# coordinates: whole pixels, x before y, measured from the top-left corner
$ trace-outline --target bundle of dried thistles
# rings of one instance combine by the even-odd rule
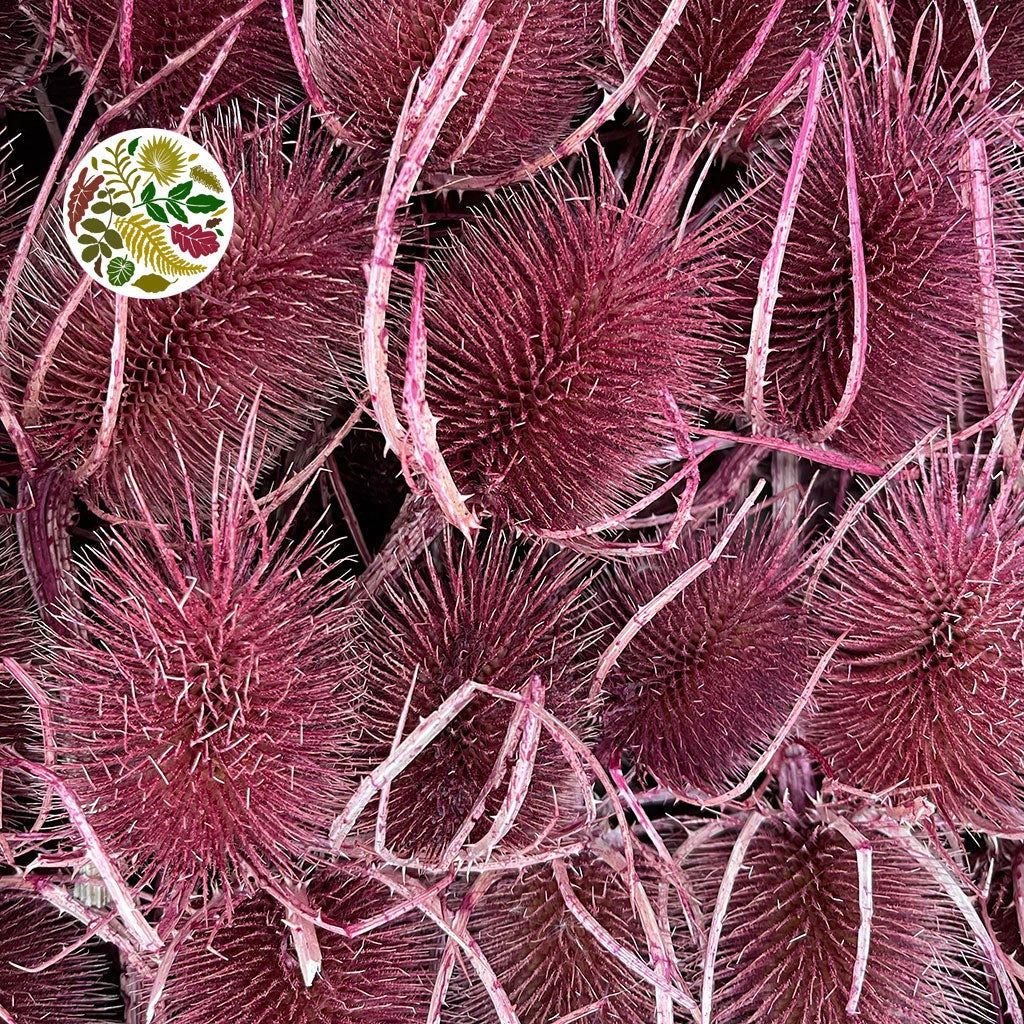
[[[1024,1024],[1024,71],[1024,3],[1013,0],[187,0],[1,0],[0,30],[0,1024],[843,1024]],[[234,193],[234,227],[223,261],[193,288],[171,298],[126,299],[82,274],[62,235],[60,206],[77,162],[100,139],[141,126],[180,131],[215,155]]]

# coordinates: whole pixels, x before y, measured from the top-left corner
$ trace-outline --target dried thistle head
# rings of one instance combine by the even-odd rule
[[[726,554],[643,627],[618,658],[605,683],[599,751],[607,761],[632,764],[639,774],[652,776],[658,784],[681,793],[692,787],[714,794],[749,766],[783,725],[811,670],[812,630],[794,595],[800,542],[796,532],[762,520],[744,537],[735,538]],[[721,525],[685,535],[677,550],[642,565],[613,566],[602,581],[603,604],[598,615],[609,626],[609,639],[642,607],[689,567],[711,553]]]
[[[815,694],[818,705],[808,732],[841,779],[877,794],[897,787],[927,798],[951,821],[992,831],[1021,830],[1024,787],[1024,663],[1020,623],[1024,607],[1024,551],[1021,547],[1024,500],[1005,491],[991,499],[991,461],[972,460],[962,481],[955,461],[947,455],[921,467],[920,478],[896,480],[863,511],[833,557],[813,605],[822,628],[842,642]]]
[[[95,943],[80,945],[84,927],[55,909],[39,896],[0,888],[0,1015],[19,1024],[97,1024],[110,1019],[117,1002],[116,993],[107,976],[107,962]],[[38,972],[32,970],[46,965],[51,960],[53,964]]]
[[[964,127],[952,104],[923,86],[906,96],[866,70],[854,76],[833,76],[822,95],[819,116],[782,266],[778,301],[774,308],[764,390],[766,416],[775,428],[828,443],[853,455],[885,461],[905,452],[928,430],[957,415],[961,397],[979,377],[974,306],[978,279],[972,218],[964,197],[966,176],[959,166],[970,131],[990,132],[985,122]],[[744,384],[743,354],[748,348],[763,259],[769,254],[790,167],[789,148],[765,148],[752,159],[752,190],[735,202],[725,217],[733,241],[731,259],[736,275],[733,311],[736,346],[730,389],[735,401]],[[863,374],[844,418],[835,419],[850,378],[861,315],[866,346]],[[847,174],[853,167],[859,224],[851,228]],[[855,251],[863,251],[863,274],[856,272]],[[851,148],[845,144],[844,114],[849,118]],[[862,282],[864,301],[857,307],[857,283]]]
[[[322,842],[347,783],[337,754],[347,741],[349,716],[334,691],[352,670],[349,616],[339,605],[340,585],[329,578],[324,549],[312,536],[297,544],[286,545],[285,534],[273,535],[251,504],[252,469],[244,451],[234,469],[218,474],[210,527],[199,522],[187,477],[181,480],[192,514],[160,528],[141,498],[134,514],[150,523],[148,530],[114,529],[78,567],[81,606],[67,610],[53,672],[62,690],[55,732],[63,774],[84,805],[106,851],[130,873],[154,879],[158,899],[165,906],[245,884],[249,878],[291,877],[294,862]]]
[[[860,881],[855,850],[837,828],[815,821],[797,823],[775,816],[762,825],[751,842],[735,880],[716,958],[713,1015],[722,1024],[753,1024],[764,1020],[845,1024],[858,947]],[[859,1019],[876,1024],[958,1024],[994,1020],[996,1016],[966,927],[956,907],[927,870],[892,840],[868,825],[856,825],[872,849],[873,912],[868,961],[858,1005]],[[733,819],[717,835],[698,845],[683,866],[705,908],[714,908],[724,872],[742,823]]]
[[[471,914],[469,928],[509,997],[522,1024],[543,1024],[591,1008],[591,1012],[580,1018],[603,1024],[646,1024],[653,1019],[654,1001],[651,983],[636,977],[622,962],[610,954],[568,908],[555,873],[560,871],[573,897],[626,952],[646,963],[651,955],[626,884],[622,855],[609,850],[581,854],[565,861],[536,865],[518,873],[497,874],[484,888]],[[459,1024],[488,1024],[497,1019],[483,986],[471,979],[452,992],[451,1018]]]
[[[710,125],[723,126],[737,114],[736,130],[780,81],[805,50],[817,48],[832,18],[823,0],[786,0],[759,52],[745,75],[738,73],[773,8],[773,0],[690,0],[640,87],[639,96],[649,113],[668,127],[694,129]],[[623,55],[631,67],[656,31],[666,10],[659,0],[620,0],[618,5]],[[734,88],[729,76],[738,77]]]
[[[222,123],[209,129],[203,140],[225,169],[235,200],[235,229],[224,258],[203,282],[178,296],[129,303],[124,393],[109,459],[90,484],[95,496],[117,509],[131,505],[125,482],[130,471],[156,510],[173,510],[178,497],[165,469],[167,449],[177,444],[202,502],[212,493],[211,471],[217,440],[223,433],[231,446],[238,446],[248,410],[260,390],[259,429],[273,458],[329,413],[347,388],[357,365],[357,324],[360,306],[361,266],[369,250],[370,221],[365,198],[349,174],[349,167],[334,160],[327,145],[311,138],[306,124],[292,153],[283,145],[280,124],[274,123],[254,142],[245,142],[239,124]],[[105,289],[92,289],[71,316],[34,406],[25,410],[37,444],[45,456],[61,463],[79,463],[93,448],[108,382],[114,297]],[[53,316],[78,282],[56,227],[28,271],[13,332],[20,385],[28,380]]]
[[[589,662],[580,655],[586,606],[580,599],[580,561],[537,545],[519,546],[506,535],[491,534],[473,546],[446,533],[436,553],[429,551],[398,574],[360,609],[360,637],[366,652],[362,670],[354,681],[360,691],[353,699],[360,731],[354,742],[353,772],[362,777],[387,759],[407,700],[406,734],[468,680],[520,694],[535,675],[543,686],[543,706],[573,731],[588,733],[592,715],[587,695]],[[428,860],[439,858],[486,789],[513,717],[514,704],[480,693],[391,785],[386,822],[387,845],[398,853]],[[543,842],[546,828],[552,841],[578,824],[582,794],[559,742],[541,729],[528,793],[513,827],[498,848],[502,853]],[[509,786],[511,766],[507,764],[465,842],[477,842],[487,832]],[[515,762],[518,742],[509,757]]]
[[[122,98],[163,68],[167,61],[183,53],[239,9],[229,0],[182,0],[170,5],[153,0],[137,0],[127,9],[117,0],[83,0],[64,10],[57,43],[78,69],[90,74],[112,30],[117,34],[96,86],[103,98],[111,103]],[[240,105],[248,117],[258,109],[290,108],[303,97],[280,15],[264,5],[243,19],[238,36],[210,84],[199,109],[203,110],[228,101]],[[132,118],[147,126],[174,127],[230,35],[224,31],[218,39],[138,100]],[[22,0],[40,30],[50,20],[50,0]],[[123,9],[130,12],[127,29],[121,19]]]
[[[426,168],[430,175],[450,176],[454,167],[463,174],[482,175],[506,172],[540,156],[567,135],[573,120],[583,111],[591,92],[587,64],[593,61],[599,37],[596,0],[493,0],[483,16],[491,28],[488,40],[465,85],[462,96],[444,124]],[[312,74],[330,106],[344,124],[346,134],[376,162],[386,160],[411,81],[428,70],[460,5],[452,0],[402,0],[384,5],[371,0],[329,0],[317,4],[307,39]]]
[[[39,59],[38,35],[32,23],[16,0],[6,0],[0,7],[0,118],[13,106],[22,106],[21,95],[23,85],[33,72],[33,62]]]
[[[441,253],[430,272],[425,317],[430,365],[426,388],[440,446],[460,492],[472,495],[470,504],[525,532],[579,529],[619,513],[648,493],[674,439],[667,424],[663,393],[666,389],[684,406],[696,406],[720,368],[713,299],[721,277],[712,237],[700,231],[685,235],[678,246],[664,209],[672,189],[662,181],[650,201],[623,198],[608,172],[602,171],[598,182],[587,177],[582,186],[550,178],[494,200]]]
[[[180,945],[164,990],[163,1003],[169,1024],[207,1024],[214,1019],[225,1024],[316,1024],[339,1020],[355,1024],[400,1024],[425,1019],[442,940],[417,909],[351,940],[320,929],[317,934],[323,964],[313,985],[306,987],[282,907],[263,892],[237,904],[229,924],[204,924],[194,929]],[[339,869],[317,873],[309,886],[307,898],[332,925],[355,925],[394,907],[401,900],[382,884],[352,870]]]

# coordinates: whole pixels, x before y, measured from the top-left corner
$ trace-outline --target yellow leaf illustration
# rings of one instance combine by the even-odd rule
[[[126,247],[136,261],[144,264],[158,273],[168,277],[193,275],[203,273],[207,268],[203,265],[190,262],[174,251],[164,236],[162,226],[152,221],[144,213],[137,213],[129,217],[117,219],[117,226]]]

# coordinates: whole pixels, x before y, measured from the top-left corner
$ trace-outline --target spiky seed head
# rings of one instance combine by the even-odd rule
[[[259,428],[272,458],[325,416],[349,386],[357,361],[357,330],[362,264],[369,250],[370,221],[365,198],[324,143],[311,139],[307,123],[292,153],[283,144],[279,123],[254,141],[245,142],[239,124],[227,122],[210,127],[203,141],[215,153],[233,186],[235,229],[224,258],[201,284],[177,296],[129,304],[125,385],[110,458],[91,483],[96,497],[119,509],[131,504],[125,481],[130,471],[156,510],[172,510],[178,498],[166,472],[166,451],[177,444],[201,500],[211,494],[211,472],[217,440],[224,433],[229,445],[238,445],[248,410],[260,390]],[[78,462],[92,450],[108,382],[114,298],[108,290],[94,289],[73,313],[43,384],[34,439],[44,454],[60,462]],[[24,385],[54,315],[78,282],[56,225],[27,274],[12,336]]]
[[[335,689],[351,670],[349,618],[337,605],[340,585],[327,580],[328,567],[314,537],[292,547],[267,532],[266,522],[250,509],[251,479],[241,463],[219,482],[212,528],[195,519],[139,532],[127,527],[111,531],[78,569],[82,608],[68,609],[53,676],[63,683],[56,732],[62,772],[83,803],[106,850],[129,874],[156,875],[157,898],[166,904],[243,884],[248,878],[291,877],[293,861],[317,846],[338,810],[346,783],[338,757],[348,734],[348,711],[335,697]],[[151,515],[141,501],[133,519]]]
[[[804,50],[818,46],[831,17],[822,0],[788,0],[749,71],[723,101],[712,105],[712,99],[744,61],[773,6],[772,0],[690,0],[659,54],[642,81],[639,94],[648,111],[670,127],[692,129],[708,124],[723,125],[737,114],[749,115],[781,80]],[[657,0],[621,0],[618,6],[624,54],[630,67],[655,33],[665,12]],[[740,115],[734,126],[741,127],[746,117]]]
[[[753,1024],[767,1020],[821,1024],[846,1024],[861,919],[857,857],[849,841],[834,828],[773,818],[761,826],[747,850],[728,904],[715,967],[713,1017],[722,1024]],[[955,905],[927,871],[892,840],[866,826],[856,826],[872,846],[873,913],[867,970],[858,1006],[859,1019],[872,1024],[954,1024],[995,1020],[995,1014],[971,939]],[[742,821],[732,820],[720,834],[698,846],[682,865],[708,914],[715,906],[724,872]]]
[[[948,81],[975,74],[979,67],[976,36],[972,28],[968,3],[956,0],[898,0],[890,6],[890,16],[897,52],[907,58],[911,52],[919,24],[918,62],[926,60],[933,46],[939,45],[939,64]],[[1021,83],[1021,60],[1024,55],[1024,10],[1019,5],[996,0],[973,0],[984,34],[993,96],[1002,96]]]
[[[491,202],[442,253],[429,272],[426,319],[429,350],[428,402],[438,422],[437,438],[460,491],[472,495],[471,503],[523,531],[579,529],[618,513],[650,491],[672,442],[661,391],[667,388],[683,406],[699,404],[706,386],[719,372],[719,352],[712,299],[721,273],[708,235],[689,233],[675,249],[673,234],[650,208],[623,200],[605,174],[600,182],[573,186],[559,179],[533,183]]]
[[[584,109],[591,92],[587,63],[593,63],[599,38],[599,4],[593,0],[493,0],[485,14],[491,34],[463,89],[463,95],[445,121],[427,165],[428,175],[451,176],[453,160],[459,173],[481,175],[503,173],[538,157],[568,134],[572,121]],[[376,161],[386,160],[411,82],[429,69],[457,10],[448,0],[403,0],[383,6],[373,0],[330,0],[316,5],[313,31],[308,37],[312,72],[328,103],[345,125],[345,132]],[[474,125],[482,112],[486,114],[479,128]]]
[[[516,873],[501,874],[492,881],[473,910],[469,927],[515,1008],[521,1024],[543,1024],[602,1003],[584,1018],[602,1024],[645,1024],[655,1018],[651,984],[636,977],[600,943],[572,914],[561,894],[552,865],[544,863]],[[577,900],[626,951],[646,963],[650,953],[623,877],[621,858],[604,859],[599,853],[584,853],[564,863],[569,884]],[[488,996],[476,979],[458,984],[453,992],[451,1018],[459,1024],[488,1024],[496,1019]]]
[[[990,497],[990,464],[975,459],[961,482],[948,455],[922,467],[920,479],[898,479],[870,504],[842,541],[813,604],[822,627],[835,639],[846,634],[816,694],[818,705],[807,733],[843,780],[877,794],[894,788],[930,799],[951,820],[997,832],[1024,827],[1024,666],[1021,618],[1024,607],[1023,501],[1003,495],[993,504]]]
[[[417,910],[351,940],[320,929],[317,934],[322,960],[321,970],[311,987],[305,985],[281,905],[263,892],[238,904],[230,922],[199,926],[180,944],[162,1000],[169,1024],[207,1024],[214,1019],[225,1024],[318,1024],[329,1021],[357,1024],[402,1024],[425,1019],[442,943],[439,934]],[[316,874],[306,897],[331,924],[355,925],[393,907],[402,900],[380,883],[341,868]]]
[[[769,420],[779,428],[813,438],[829,424],[841,401],[850,373],[856,327],[843,114],[844,103],[850,120],[866,276],[867,355],[862,380],[848,417],[829,442],[837,448],[860,457],[884,460],[900,455],[927,431],[957,414],[959,395],[979,377],[974,305],[978,279],[971,214],[964,201],[965,177],[959,166],[968,134],[947,103],[928,104],[924,89],[908,102],[867,73],[853,82],[832,81],[822,97],[818,122],[786,250],[773,320],[764,392]],[[739,198],[726,216],[734,242],[731,256],[736,275],[735,358],[730,362],[733,400],[743,390],[747,350],[763,261],[769,252],[790,166],[788,147],[762,149],[751,161],[752,191]]]
[[[23,85],[33,72],[33,61],[39,59],[39,37],[32,23],[18,3],[9,0],[0,7],[0,119],[11,106],[22,106],[21,96]]]
[[[407,696],[412,692],[405,734],[468,680],[519,693],[538,674],[545,690],[544,707],[572,730],[588,734],[592,710],[587,699],[588,660],[580,655],[586,606],[580,599],[579,561],[535,545],[519,546],[506,535],[491,534],[474,546],[446,534],[436,554],[429,552],[401,572],[360,610],[360,635],[366,648],[365,665],[354,681],[360,691],[354,702],[360,725],[352,771],[362,777],[388,758]],[[435,859],[445,849],[484,790],[505,739],[514,705],[480,694],[392,784],[388,805],[387,845],[400,854]],[[545,828],[551,828],[551,842],[578,824],[581,797],[576,779],[557,740],[542,730],[528,794],[513,828],[498,848],[505,853],[535,843]],[[479,840],[488,829],[507,791],[509,766],[490,796],[468,842]]]
[[[168,5],[155,0],[136,0],[131,7],[129,45],[121,51],[120,5],[110,0],[85,0],[66,11],[60,22],[59,46],[79,70],[90,73],[112,30],[118,33],[96,86],[107,102],[117,101],[163,68],[168,60],[186,51],[239,9],[228,0],[184,0]],[[200,109],[223,103],[238,103],[249,118],[259,109],[288,109],[303,97],[280,14],[262,6],[243,19],[237,39],[209,86]],[[137,123],[173,128],[193,98],[229,35],[225,31],[217,40],[139,99],[130,115]],[[51,16],[49,0],[24,0],[24,5],[40,30],[45,31]],[[131,80],[125,81],[125,68],[131,66]]]
[[[799,549],[796,534],[762,520],[744,537],[735,538],[728,552],[644,626],[621,655],[605,682],[599,751],[606,760],[623,762],[679,793],[692,787],[716,793],[736,773],[742,774],[782,726],[811,669],[812,630],[795,597],[794,588]],[[674,552],[642,564],[615,566],[603,578],[600,617],[607,625],[609,641],[635,613],[689,567],[708,555],[717,540],[719,526],[688,534]]]
[[[37,895],[0,889],[0,1006],[8,1017],[19,1024],[96,1024],[113,1019],[111,1015],[117,1004],[116,993],[108,978],[108,963],[96,943],[82,944],[42,971],[30,972],[57,957],[67,948],[81,942],[84,926],[62,914]]]

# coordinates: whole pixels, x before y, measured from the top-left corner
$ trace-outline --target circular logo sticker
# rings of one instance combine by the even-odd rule
[[[75,168],[65,199],[63,223],[67,240],[78,262],[93,279],[114,292],[135,298],[158,298],[176,294],[195,286],[213,270],[225,252],[233,228],[233,201],[224,173],[209,152],[186,136],[164,129],[138,129],[117,134],[96,145]]]

